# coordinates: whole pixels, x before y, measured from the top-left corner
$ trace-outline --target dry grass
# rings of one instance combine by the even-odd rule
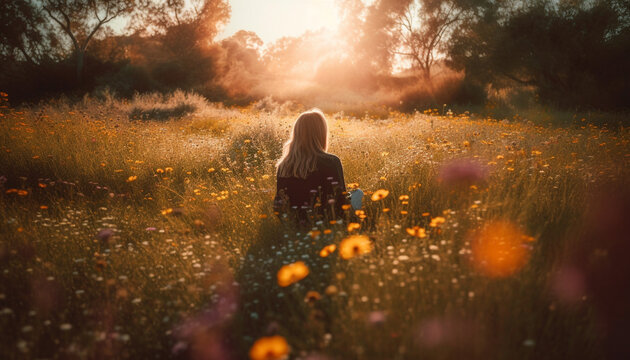
[[[600,358],[607,351],[590,294],[567,300],[555,291],[551,279],[585,232],[591,190],[606,182],[628,184],[628,132],[589,125],[555,129],[488,119],[391,113],[384,119],[350,118],[341,113],[328,115],[332,137],[331,151],[342,159],[347,183],[357,183],[366,193],[366,216],[357,232],[369,236],[375,248],[363,257],[344,261],[336,252],[323,259],[318,253],[327,244],[339,244],[348,234],[347,223],[320,223],[309,234],[282,224],[272,212],[271,201],[275,192],[274,165],[295,115],[287,110],[229,109],[207,103],[189,94],[177,94],[174,99],[143,97],[127,103],[111,98],[101,100],[87,99],[80,104],[53,103],[30,109],[5,109],[0,124],[0,219],[0,313],[2,358],[147,358],[151,357],[244,358],[256,339],[276,333],[287,339],[293,357],[319,354],[334,358],[544,358]],[[498,221],[512,224],[529,256],[507,276],[494,279],[474,257],[475,234]],[[166,109],[189,101],[196,109],[181,119],[152,122],[127,120],[132,108]],[[311,270],[306,278],[288,287],[278,287],[275,274],[283,265],[302,260]],[[373,202],[368,198],[377,188],[390,191],[385,199]],[[416,225],[426,230],[427,238],[412,237],[406,230]]]

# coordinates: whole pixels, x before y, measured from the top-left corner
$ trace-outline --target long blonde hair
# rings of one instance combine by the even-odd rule
[[[327,122],[321,110],[317,109],[312,109],[301,114],[294,123],[290,138],[284,145],[282,157],[277,161],[277,176],[282,177],[295,177],[305,179],[309,173],[316,170],[317,160],[318,155],[326,152],[328,145],[328,127]]]

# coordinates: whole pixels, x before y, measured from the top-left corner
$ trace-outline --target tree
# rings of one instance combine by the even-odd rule
[[[465,14],[466,8],[453,1],[427,0],[415,0],[409,4],[405,11],[397,16],[396,21],[399,46],[394,53],[410,60],[412,68],[420,70],[424,79],[429,85],[432,81],[432,70],[440,54],[445,56],[447,48],[446,46],[454,30],[461,22]]]
[[[77,82],[81,84],[84,65],[85,54],[91,41],[98,32],[107,24],[117,18],[131,14],[137,6],[136,0],[43,0],[41,8],[56,25],[61,29],[63,33],[70,41],[76,60],[76,74]]]
[[[630,49],[630,22],[628,18],[628,1],[623,0],[575,1],[540,0],[532,3],[524,2],[486,2],[479,12],[464,24],[450,42],[449,66],[465,72],[467,80],[480,86],[491,85],[494,89],[509,88],[527,88],[535,91],[539,101],[562,107],[601,108],[628,107],[630,76],[626,55]]]
[[[24,61],[31,66],[35,66],[40,64],[47,59],[59,59],[58,46],[58,40],[51,28],[44,14],[29,0],[7,0],[3,5],[3,10],[0,14],[0,55],[6,64],[7,61],[14,63]]]

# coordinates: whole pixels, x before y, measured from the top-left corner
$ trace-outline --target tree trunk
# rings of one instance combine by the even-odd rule
[[[428,85],[432,93],[434,89],[433,87],[433,83],[431,73],[431,68],[429,67],[424,67],[422,70],[422,76],[425,83],[426,84]]]
[[[78,85],[82,85],[83,78],[84,58],[84,51],[78,50],[76,54],[77,58],[76,71],[76,76]]]

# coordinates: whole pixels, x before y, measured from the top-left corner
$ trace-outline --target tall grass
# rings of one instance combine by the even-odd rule
[[[314,229],[296,229],[272,212],[271,201],[275,193],[274,165],[296,113],[253,108],[227,109],[180,92],[174,99],[138,97],[130,103],[111,98],[100,100],[87,98],[81,104],[52,103],[33,108],[4,110],[0,126],[1,248],[0,317],[2,358],[245,358],[253,342],[261,337],[277,333],[288,340],[292,357],[323,356],[334,359],[497,358],[601,358],[607,351],[591,293],[567,303],[554,288],[553,278],[585,230],[592,189],[605,182],[628,183],[628,132],[594,126],[552,128],[481,118],[391,113],[385,119],[351,118],[341,113],[328,115],[332,138],[331,151],[342,159],[347,183],[356,183],[366,192],[365,215],[358,230],[347,230],[348,221],[316,224]],[[511,224],[526,240],[528,262],[504,278],[488,276],[472,254],[476,234],[497,221]],[[337,255],[318,256],[324,245],[338,244],[352,232],[368,235],[374,251],[347,261]],[[194,110],[180,119],[128,120],[134,109],[169,109],[190,102]],[[278,287],[275,275],[282,265],[302,260],[311,270],[306,278],[288,287]],[[416,225],[426,229],[427,237],[418,239],[406,231]],[[371,201],[370,195],[380,188],[390,192],[383,200]],[[444,217],[443,224],[430,223]]]

